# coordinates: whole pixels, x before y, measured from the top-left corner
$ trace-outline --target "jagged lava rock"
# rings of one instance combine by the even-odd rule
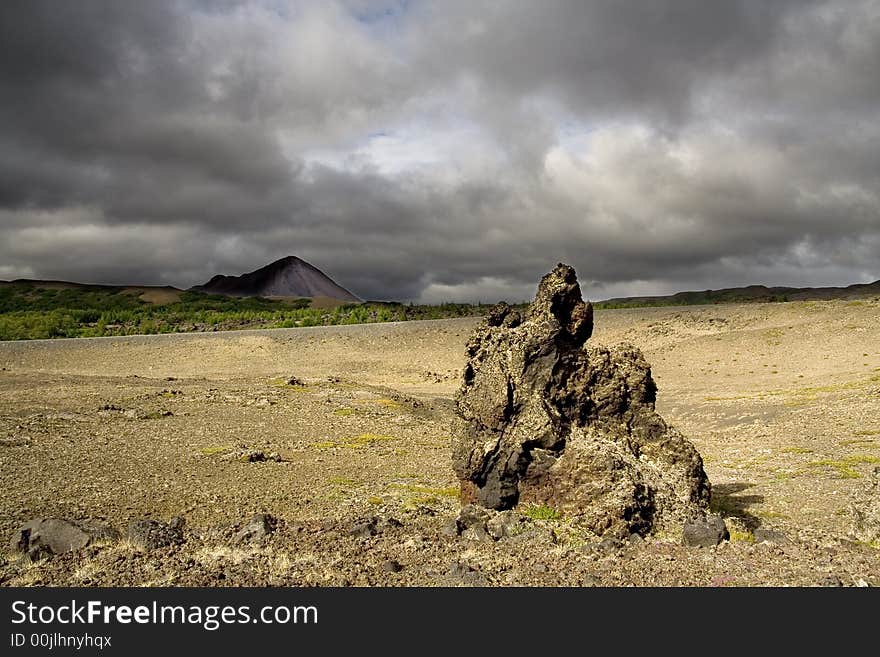
[[[185,522],[184,518],[176,516],[167,523],[152,519],[144,519],[131,521],[128,526],[126,535],[130,543],[140,551],[147,552],[173,545],[178,545],[184,542],[183,529]]]
[[[639,350],[631,345],[584,347],[594,326],[592,305],[583,301],[574,269],[561,263],[541,280],[535,299],[524,316],[504,303],[495,307],[475,331],[467,345],[467,362],[455,401],[453,467],[461,483],[462,501],[498,510],[510,509],[520,504],[547,504],[597,534],[643,535],[657,528],[679,531],[684,521],[704,516],[711,490],[701,459],[694,446],[655,412],[656,387],[648,364]]]
[[[59,518],[35,518],[20,527],[12,542],[13,549],[29,555],[33,558],[46,555],[57,555],[79,550],[96,541],[106,540],[113,541],[119,538],[118,532],[110,526],[97,521],[70,521]]]

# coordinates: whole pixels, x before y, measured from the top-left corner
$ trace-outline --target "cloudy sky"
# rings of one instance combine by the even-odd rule
[[[880,1],[571,1],[234,1],[2,0],[0,9],[0,278],[49,278],[106,283],[197,284],[217,273],[239,274],[291,253],[301,256],[362,297],[429,301],[531,298],[539,276],[560,260],[574,265],[590,298],[751,284],[832,285],[876,280],[880,269]]]

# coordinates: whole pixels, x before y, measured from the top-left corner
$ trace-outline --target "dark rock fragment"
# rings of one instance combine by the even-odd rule
[[[182,517],[178,516],[167,523],[152,519],[135,520],[129,523],[127,530],[126,537],[133,546],[142,551],[147,552],[174,545],[178,545],[184,543],[183,530],[185,521]]]
[[[119,538],[119,533],[110,526],[96,520],[71,521],[51,517],[49,518],[36,518],[26,523],[17,531],[12,543],[12,548],[34,560],[53,555],[58,555],[82,549],[97,541],[111,541]]]
[[[263,540],[274,532],[277,525],[277,519],[268,514],[262,513],[258,513],[253,515],[237,533],[232,537],[232,544],[238,544],[256,542]]]
[[[684,524],[682,534],[682,544],[686,546],[695,547],[712,547],[718,545],[724,540],[729,540],[729,533],[723,519],[717,515],[709,515],[704,518],[700,518],[689,521]]]

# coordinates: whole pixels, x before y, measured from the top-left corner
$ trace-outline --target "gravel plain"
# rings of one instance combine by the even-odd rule
[[[123,532],[131,520],[185,518],[184,542],[144,552],[129,541],[97,541],[81,550],[33,562],[8,547],[0,560],[0,583],[7,585],[275,585],[470,585],[635,586],[880,585],[880,553],[876,544],[856,540],[852,532],[853,508],[870,500],[870,474],[880,461],[880,299],[597,311],[593,343],[629,342],[644,350],[658,386],[658,411],[697,445],[713,487],[713,509],[725,518],[732,537],[715,548],[685,548],[676,535],[608,542],[582,533],[564,519],[524,518],[521,533],[498,541],[468,541],[447,531],[458,510],[456,481],[450,466],[450,424],[467,338],[478,320],[470,319],[259,331],[0,343],[0,535],[8,545],[24,522],[36,517],[101,520]],[[235,536],[255,512],[277,518],[276,530],[265,538],[243,541]]]

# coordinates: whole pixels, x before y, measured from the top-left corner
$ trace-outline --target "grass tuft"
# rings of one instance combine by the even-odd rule
[[[558,520],[563,516],[558,510],[546,505],[542,504],[540,505],[530,505],[523,511],[524,515],[534,520]]]

